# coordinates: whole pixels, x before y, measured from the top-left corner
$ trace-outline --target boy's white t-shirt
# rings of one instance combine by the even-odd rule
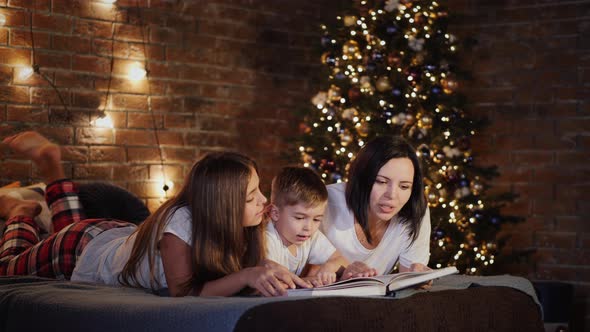
[[[131,223],[129,227],[111,229],[103,232],[90,241],[83,251],[77,262],[71,278],[72,281],[99,283],[116,286],[120,286],[118,278],[129,258],[137,233],[133,233],[137,227]],[[173,234],[189,245],[192,246],[192,216],[187,206],[179,208],[170,215],[163,232]],[[142,288],[151,288],[148,258],[146,253],[139,267],[138,280]],[[167,284],[160,253],[155,251],[155,279],[159,284],[160,288],[166,288]]]
[[[324,264],[332,255],[336,249],[321,231],[317,231],[307,240],[300,245],[295,247],[298,249],[295,257],[283,243],[278,232],[274,226],[273,222],[268,222],[265,233],[266,241],[266,258],[274,261],[289,269],[293,273],[299,276],[307,263],[318,265]]]
[[[418,236],[412,244],[409,235],[409,226],[400,222],[397,216],[392,219],[381,240],[377,247],[373,249],[367,249],[359,241],[356,234],[354,224],[354,215],[347,205],[345,195],[346,183],[337,183],[328,186],[328,204],[324,218],[320,228],[332,243],[349,262],[360,261],[377,270],[378,274],[390,273],[398,260],[405,267],[409,267],[414,263],[428,264],[430,252],[430,238],[431,226],[429,209],[427,209],[420,226]]]

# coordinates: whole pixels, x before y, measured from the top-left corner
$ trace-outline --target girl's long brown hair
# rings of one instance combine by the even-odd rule
[[[162,287],[155,278],[155,254],[165,226],[172,213],[183,206],[187,206],[192,216],[192,257],[193,275],[185,284],[186,292],[207,282],[238,271],[245,267],[255,266],[264,258],[262,226],[246,227],[242,226],[248,183],[252,172],[257,172],[256,163],[246,156],[231,152],[218,152],[209,154],[194,164],[181,190],[161,206],[139,226],[130,257],[121,274],[119,280],[125,286],[140,287],[137,273],[143,257],[147,254],[150,270],[150,284],[153,291]]]

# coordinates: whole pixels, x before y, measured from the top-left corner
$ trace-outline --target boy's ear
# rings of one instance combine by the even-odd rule
[[[277,222],[279,218],[279,210],[277,206],[271,203],[269,211],[269,215],[272,221]]]

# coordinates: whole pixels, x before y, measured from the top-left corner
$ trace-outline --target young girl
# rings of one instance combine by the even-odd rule
[[[78,200],[74,183],[66,179],[61,164],[61,149],[36,132],[25,132],[6,138],[3,142],[16,152],[30,156],[47,182],[46,199],[52,211],[52,220],[55,233],[43,241],[39,241],[39,228],[33,219],[41,210],[37,202],[20,200],[6,196],[0,197],[0,216],[8,220],[0,245],[0,275],[34,275],[79,281],[147,288],[154,290],[167,287],[172,296],[196,295],[210,295],[225,296],[235,294],[248,286],[267,296],[283,295],[286,287],[309,287],[308,284],[279,265],[264,259],[261,222],[266,199],[259,190],[259,180],[255,163],[247,157],[236,153],[213,153],[196,162],[179,193],[164,204],[140,226],[111,219],[85,219],[83,209]]]
[[[395,263],[400,262],[400,272],[428,269],[427,264],[429,259],[430,219],[424,194],[424,186],[419,162],[414,149],[402,137],[390,137],[384,136],[372,140],[361,149],[351,164],[347,183],[328,185],[328,207],[322,225],[322,231],[345,258],[354,263],[359,271],[363,270],[379,274],[391,273]],[[355,273],[355,268],[349,268],[348,273]]]

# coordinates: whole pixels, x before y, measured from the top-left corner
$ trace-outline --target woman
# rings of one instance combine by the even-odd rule
[[[389,274],[399,260],[399,272],[426,270],[429,258],[430,218],[424,194],[424,187],[420,165],[414,149],[401,137],[379,137],[366,144],[359,152],[351,165],[347,183],[328,185],[328,207],[322,225],[323,232],[346,259],[352,262],[361,261],[367,266],[359,265],[359,269],[372,268],[368,273]]]

